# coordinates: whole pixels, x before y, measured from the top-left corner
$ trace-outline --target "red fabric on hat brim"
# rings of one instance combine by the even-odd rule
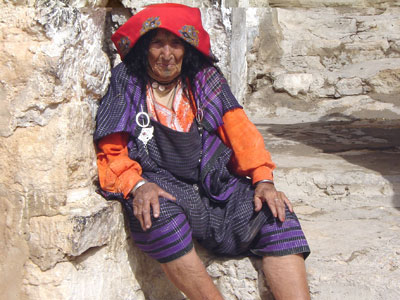
[[[156,4],[148,6],[138,13],[133,16],[113,34],[111,38],[115,45],[122,60],[141,37],[149,31],[159,28],[163,28],[173,33],[187,42],[208,57],[212,57],[210,43],[210,39],[208,34],[203,27],[201,19],[201,13],[199,9],[180,4],[168,3]]]

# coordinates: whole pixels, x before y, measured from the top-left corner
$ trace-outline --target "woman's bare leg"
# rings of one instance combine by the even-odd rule
[[[212,281],[196,252],[193,248],[189,253],[177,259],[167,263],[161,264],[161,266],[167,276],[174,284],[180,290],[191,300],[223,300],[222,296]]]
[[[310,298],[309,290],[306,275],[305,263],[302,254],[293,254],[295,255],[279,256],[263,256],[263,270],[267,281],[276,300],[309,300]]]

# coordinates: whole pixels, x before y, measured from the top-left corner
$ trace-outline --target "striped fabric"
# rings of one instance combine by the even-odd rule
[[[148,255],[162,263],[168,262],[180,257],[190,251],[193,247],[191,227],[184,213],[180,213],[168,218],[163,218],[158,222],[156,222],[148,232],[139,231],[140,225],[136,223],[131,230],[132,236],[137,246]],[[161,205],[164,211],[164,205]]]
[[[294,253],[303,253],[306,258],[309,254],[309,246],[297,218],[295,214],[286,209],[286,218],[284,223],[277,222],[276,219],[271,217],[258,233],[251,248],[251,252],[260,256],[268,255],[277,256],[286,255]]]
[[[194,81],[193,92],[197,106],[204,112],[204,118],[200,125],[205,129],[202,139],[202,153],[204,153],[200,166],[200,184],[212,201],[227,201],[234,189],[237,179],[231,176],[226,166],[232,154],[232,150],[225,146],[217,134],[217,129],[222,123],[222,117],[226,112],[235,108],[241,107],[231,92],[225,78],[214,67],[209,67],[198,73]],[[95,142],[109,134],[117,132],[126,132],[131,134],[134,139],[139,136],[141,129],[136,123],[136,112],[147,111],[146,104],[146,85],[137,78],[128,74],[128,70],[124,63],[121,63],[113,69],[108,92],[103,98],[99,107],[96,120],[97,124],[94,136]],[[128,145],[130,157],[142,164],[140,155],[135,154],[132,141]],[[121,195],[116,195],[102,190],[104,196],[112,198],[121,198]]]
[[[253,197],[255,192],[250,186],[250,182],[243,179],[239,180],[235,190],[228,202],[224,204],[212,202],[195,186],[176,179],[165,170],[158,174],[148,173],[146,179],[156,183],[161,187],[178,198],[175,202],[164,198],[160,198],[160,218],[151,217],[153,226],[147,231],[143,232],[138,221],[133,215],[132,200],[122,201],[124,210],[128,217],[131,233],[136,245],[151,257],[162,263],[169,262],[189,252],[193,248],[192,238],[197,240],[204,247],[217,255],[232,256],[242,255],[247,256],[255,255],[260,256],[269,255],[278,256],[299,253],[303,253],[304,257],[308,256],[310,251],[296,215],[286,211],[286,221],[282,223],[273,217],[266,205],[260,213],[254,213]]]
[[[146,111],[145,94],[145,85],[128,74],[125,65],[121,64],[113,70],[109,91],[100,104],[97,119],[97,126],[94,137],[95,141],[113,132],[129,132],[132,136],[128,144],[129,156],[141,164],[144,178],[156,184],[176,197],[176,202],[160,197],[160,218],[152,218],[152,227],[145,232],[141,228],[140,224],[133,214],[132,199],[124,200],[122,194],[102,193],[107,199],[119,199],[123,205],[133,238],[137,246],[150,256],[162,263],[168,262],[180,257],[191,250],[193,246],[192,239],[196,239],[206,248],[216,254],[227,255],[284,255],[294,253],[303,253],[307,257],[309,249],[296,215],[287,211],[287,220],[283,224],[273,217],[268,207],[264,206],[260,212],[254,213],[254,190],[250,180],[230,174],[227,165],[233,152],[223,144],[216,131],[222,123],[222,114],[239,106],[229,89],[225,79],[213,68],[205,69],[196,76],[193,92],[198,108],[204,110],[204,118],[200,124],[205,129],[201,137],[198,130],[187,132],[174,131],[152,120],[155,135],[146,145],[138,138],[141,128],[135,124],[136,111]]]

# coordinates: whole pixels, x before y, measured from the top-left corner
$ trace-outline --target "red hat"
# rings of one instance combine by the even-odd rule
[[[200,9],[178,4],[166,3],[164,4],[158,4],[150,5],[132,17],[113,34],[111,38],[115,45],[122,60],[129,51],[130,51],[141,36],[151,30],[159,28],[163,28],[173,33],[187,42],[196,48],[201,52],[207,56],[212,57],[210,45],[210,39],[208,34],[202,26]]]

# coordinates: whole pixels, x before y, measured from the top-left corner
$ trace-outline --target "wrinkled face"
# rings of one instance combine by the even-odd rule
[[[148,72],[150,76],[160,82],[168,82],[172,80],[180,74],[184,55],[184,45],[181,39],[175,35],[164,29],[157,29],[157,33],[150,43],[148,56],[149,68]]]

